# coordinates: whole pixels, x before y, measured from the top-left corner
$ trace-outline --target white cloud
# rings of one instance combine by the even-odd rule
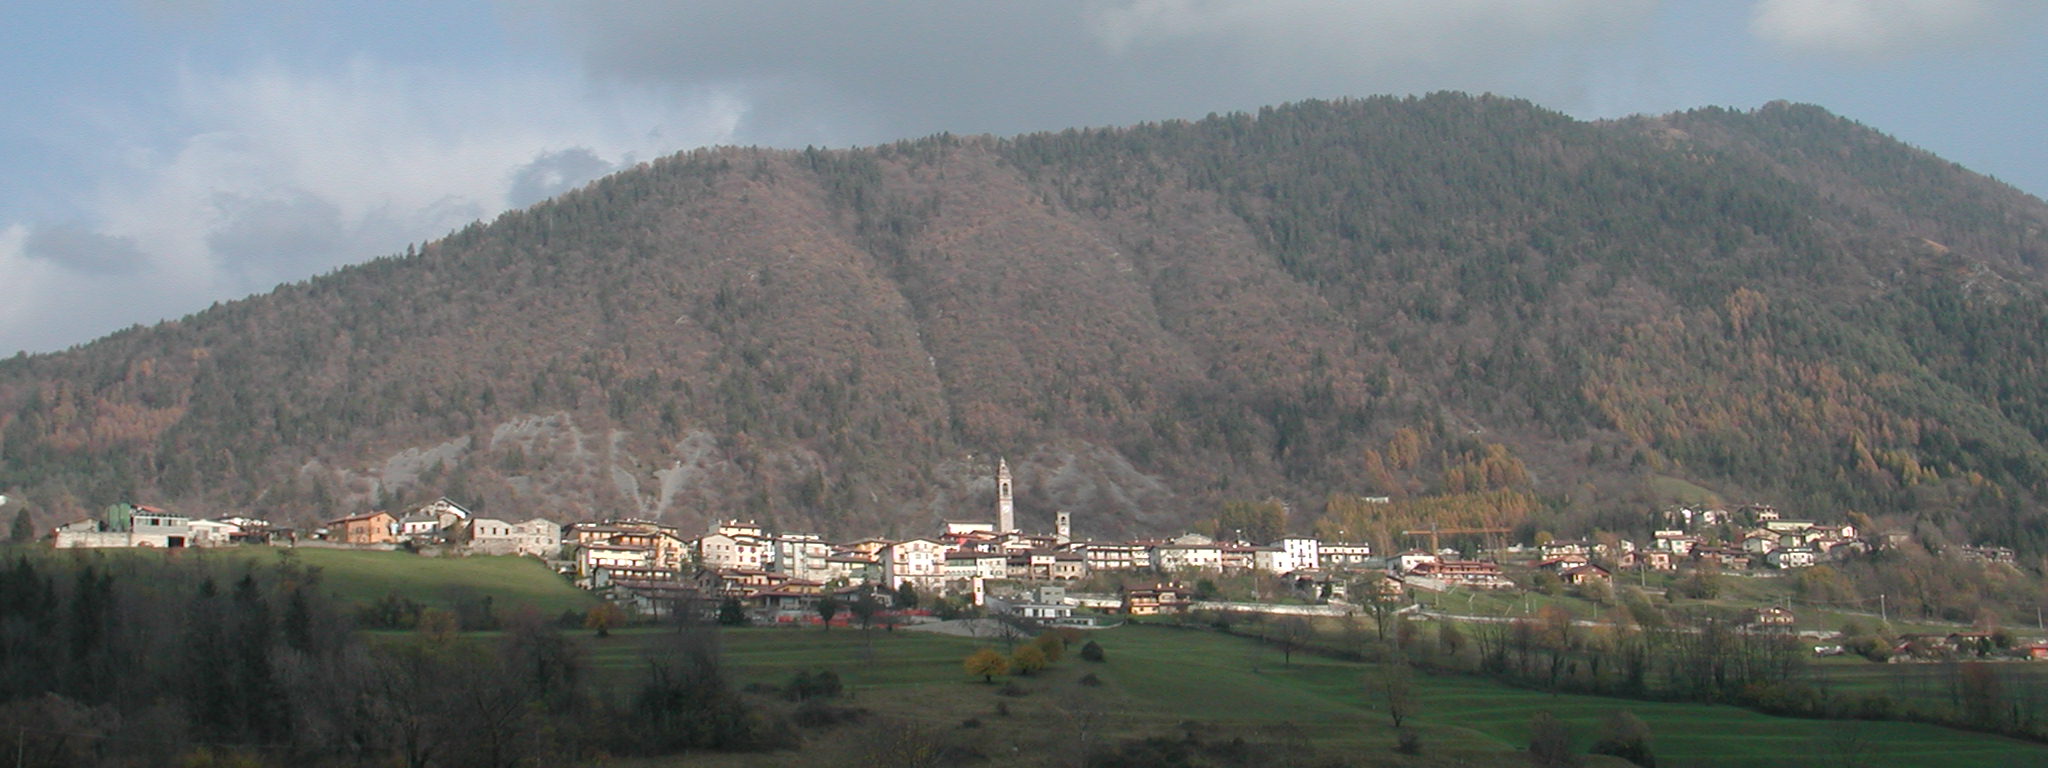
[[[692,88],[712,83],[743,90],[751,107],[743,138],[781,144],[878,142],[942,131],[1007,133],[1183,117],[1304,99],[1455,89],[1509,93],[1557,103],[1580,97],[1590,68],[1603,65],[1601,50],[1645,31],[1659,0],[1044,0],[1032,3],[961,3],[954,0],[854,0],[818,4],[764,3],[757,0],[578,0],[540,5],[501,0],[536,19],[601,77]]]
[[[383,255],[581,183],[614,167],[682,149],[729,140],[741,110],[736,101],[713,94],[686,101],[621,90],[593,91],[573,76],[465,71],[395,66],[361,58],[331,72],[305,72],[268,64],[229,74],[184,73],[165,114],[110,113],[104,125],[92,126],[103,164],[97,189],[79,205],[86,226],[0,221],[0,301],[0,351],[53,349],[134,323],[175,316],[345,264]],[[79,296],[93,296],[102,307],[72,312]]]
[[[1758,0],[1751,17],[1750,28],[1753,35],[1784,50],[1798,53],[1861,60],[1895,59],[2001,37],[2027,17],[2041,14],[2041,5],[2033,0]]]
[[[1461,62],[1479,66],[1498,66],[1514,54],[1561,41],[1596,39],[1619,33],[1642,22],[1655,3],[1648,0],[1439,0],[1423,3],[1389,0],[1354,2],[1272,2],[1268,0],[1127,0],[1095,7],[1089,15],[1091,30],[1115,52],[1168,43],[1212,41],[1267,60],[1315,60],[1347,64],[1401,61]]]

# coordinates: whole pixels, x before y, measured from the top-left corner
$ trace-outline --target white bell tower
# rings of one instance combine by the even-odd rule
[[[996,478],[997,492],[998,533],[1006,533],[1016,531],[1011,474],[1005,459],[1000,459]]]

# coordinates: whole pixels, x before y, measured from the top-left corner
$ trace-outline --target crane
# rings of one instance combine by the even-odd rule
[[[1442,528],[1432,525],[1430,529],[1402,531],[1403,535],[1416,536],[1427,535],[1430,539],[1430,554],[1434,555],[1441,550],[1440,535],[1445,534],[1505,534],[1510,532],[1509,528],[1493,527],[1476,527]]]

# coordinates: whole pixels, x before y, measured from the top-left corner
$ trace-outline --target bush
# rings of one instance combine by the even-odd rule
[[[1406,755],[1418,755],[1422,753],[1422,742],[1418,733],[1411,729],[1402,728],[1397,737],[1396,752]]]
[[[1091,672],[1078,680],[1079,684],[1088,687],[1098,687],[1103,684],[1098,677]]]
[[[996,690],[997,695],[1015,698],[1026,696],[1029,691],[1016,684],[1015,680],[1010,680]]]
[[[1080,658],[1086,661],[1098,663],[1104,662],[1106,658],[1103,648],[1098,642],[1091,640],[1082,647],[1080,654]]]
[[[1603,735],[1590,749],[1591,753],[1618,757],[1645,768],[1655,768],[1656,762],[1650,742],[1650,728],[1630,712],[1617,711],[1610,714],[1603,723]]]
[[[1542,768],[1566,768],[1579,765],[1578,757],[1570,750],[1571,735],[1567,725],[1547,711],[1534,714],[1529,723],[1530,740],[1528,747],[1528,753],[1533,764]]]
[[[843,689],[841,679],[831,670],[820,670],[814,674],[799,670],[784,688],[785,696],[792,701],[805,701],[818,698],[833,698],[839,696]]]
[[[867,714],[866,710],[852,707],[839,707],[814,699],[800,704],[792,714],[792,719],[797,725],[809,728],[827,726],[848,722],[858,721]]]

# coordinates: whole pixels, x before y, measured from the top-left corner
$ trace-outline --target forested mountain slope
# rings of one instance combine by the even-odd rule
[[[1814,107],[1781,104],[1588,124],[1515,100],[1441,95],[1300,104],[1204,120],[998,139],[943,136],[857,150],[705,149],[668,158],[395,256],[64,352],[0,362],[0,489],[30,499],[44,525],[121,498],[158,502],[197,513],[246,509],[295,521],[449,494],[506,517],[641,514],[688,523],[734,515],[833,532],[921,532],[935,517],[983,514],[993,456],[1010,457],[1028,526],[1070,507],[1084,536],[1162,530],[1213,514],[1220,500],[1281,496],[1310,518],[1330,493],[1405,496],[1515,489],[1541,500],[1524,525],[1636,524],[1656,477],[1805,512],[1915,515],[1954,534],[2042,548],[2048,429],[2047,205]]]

